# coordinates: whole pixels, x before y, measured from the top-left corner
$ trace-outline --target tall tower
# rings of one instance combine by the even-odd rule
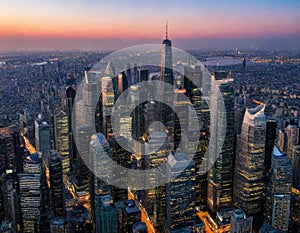
[[[190,232],[194,226],[195,204],[195,165],[193,161],[185,168],[185,163],[188,159],[187,155],[180,151],[169,155],[167,167],[170,176],[177,178],[172,179],[167,185],[166,191],[167,195],[167,209],[166,213],[167,219],[167,227],[170,232]]]
[[[55,217],[62,216],[64,215],[65,210],[64,193],[63,174],[62,161],[59,154],[55,151],[50,151],[48,162],[49,173],[50,179],[50,191],[51,203]]]
[[[68,116],[64,111],[60,111],[59,113],[54,116],[54,123],[55,143],[55,147],[56,151],[60,154],[62,160],[62,164],[63,174],[64,178],[67,178],[67,176],[70,172],[70,168],[69,147],[69,141],[68,120]]]
[[[271,167],[271,161],[273,150],[275,144],[276,134],[277,124],[276,120],[268,120],[266,124],[266,131],[265,150],[265,168],[267,173]]]
[[[170,84],[173,85],[174,81],[173,79],[172,60],[172,45],[171,40],[168,39],[168,23],[166,20],[166,31],[165,38],[162,43],[162,50],[161,67],[160,76],[161,80]]]
[[[264,165],[265,149],[265,137],[266,121],[264,111],[266,105],[259,105],[254,108],[247,108],[245,114],[242,126],[242,130],[240,135],[238,135],[237,144],[237,151],[234,178],[234,193],[233,198],[235,203],[242,208],[249,215],[255,215],[261,212],[264,190],[264,175],[265,169]]]
[[[48,153],[50,150],[50,127],[48,123],[44,121],[43,122],[40,118],[35,121],[35,140],[36,148],[38,152],[41,152],[43,160],[46,161],[47,159]]]
[[[218,137],[224,129],[223,120],[218,117],[226,114],[226,127],[224,143],[223,142],[222,148],[218,148],[217,143],[215,141],[212,151],[216,157],[216,161],[214,165],[210,170],[208,174],[208,197],[207,201],[208,207],[211,213],[215,214],[218,208],[227,207],[232,204],[233,176],[233,171],[234,163],[233,165],[234,153],[234,90],[232,86],[233,79],[231,79],[230,74],[227,72],[218,71],[212,75],[212,87],[216,86],[219,88],[220,94],[216,91],[212,90],[211,102],[210,106],[211,110],[211,133]],[[223,109],[219,107],[222,100],[224,102],[225,108]],[[220,111],[225,111],[224,113]]]
[[[292,166],[290,158],[285,154],[280,151],[275,145],[274,148],[272,158],[272,166],[268,185],[267,190],[266,209],[265,213],[266,221],[275,228],[284,231],[282,232],[287,232],[289,227],[290,211],[291,202],[292,186]]]
[[[23,233],[29,233],[34,232],[36,222],[40,215],[40,211],[42,203],[41,181],[42,177],[41,175],[42,171],[42,161],[38,153],[36,153],[29,156],[25,159],[24,168],[24,173],[18,175],[19,177],[20,199],[21,210],[23,223]]]
[[[22,157],[20,154],[20,148],[19,131],[17,126],[13,125],[10,126],[2,128],[0,128],[0,174],[5,173],[6,170],[11,170],[18,173],[22,171]]]

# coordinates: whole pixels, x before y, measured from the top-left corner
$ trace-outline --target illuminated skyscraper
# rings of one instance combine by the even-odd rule
[[[166,82],[172,85],[174,84],[173,76],[172,61],[172,44],[171,40],[168,39],[168,25],[166,22],[166,33],[165,38],[162,43],[162,55],[160,76],[161,80],[162,81]]]
[[[234,157],[234,90],[232,84],[233,80],[228,72],[223,72],[215,72],[212,76],[212,87],[216,86],[219,88],[220,94],[212,88],[211,101],[210,105],[211,113],[211,135],[215,135],[216,140],[220,137],[220,133],[224,130],[224,120],[222,116],[226,117],[226,129],[224,142],[221,149],[216,141],[213,144],[212,152],[217,158],[212,168],[208,174],[208,185],[207,204],[211,213],[215,214],[218,208],[226,207],[232,205],[232,200]],[[224,101],[225,108],[220,107],[221,101]]]
[[[40,157],[38,153],[30,155],[26,159],[24,165],[24,173],[19,174],[20,200],[21,209],[23,225],[22,229],[24,233],[30,233],[34,232],[36,222],[40,215],[40,211],[42,203],[41,204],[42,198],[41,178],[42,168],[42,162]]]
[[[167,225],[167,229],[171,232],[184,232],[184,230],[190,230],[194,227],[195,203],[195,166],[193,160],[185,169],[185,164],[188,160],[188,158],[183,152],[177,151],[178,152],[169,155],[168,162],[168,174],[175,178],[170,181],[167,185],[166,191],[167,195],[167,206],[166,215],[167,219],[166,223]]]
[[[237,144],[237,151],[235,167],[234,186],[234,202],[244,210],[249,215],[260,213],[261,209],[264,191],[264,175],[265,169],[264,165],[265,151],[265,140],[266,120],[264,112],[265,105],[259,105],[254,108],[247,108],[245,114],[240,135],[238,135]]]
[[[143,204],[150,218],[154,224],[156,228],[160,233],[165,226],[166,218],[165,219],[166,211],[166,189],[165,185],[146,190],[146,197]],[[145,145],[145,169],[152,169],[157,168],[161,165],[166,163],[168,156],[170,153],[170,147],[167,141],[165,141],[166,135],[160,132],[151,132],[150,130],[149,141]],[[160,177],[155,177],[153,173],[153,176],[145,178],[152,186],[156,186],[155,184],[159,181]]]
[[[55,145],[56,151],[60,154],[62,161],[62,166],[64,178],[68,177],[67,176],[70,172],[70,160],[69,153],[70,151],[69,144],[68,117],[66,113],[62,111],[59,112],[59,113],[54,116],[54,125],[55,141]]]
[[[129,168],[130,164],[130,159],[131,153],[126,150],[121,146],[119,145],[118,140],[123,145],[127,143],[128,143],[124,137],[120,136],[121,137],[111,139],[108,141],[110,147],[112,151],[112,157],[115,162],[124,167],[124,170],[122,171],[114,169],[113,173],[118,172],[120,173],[120,180],[118,182],[126,183],[127,181],[126,173],[125,172],[125,168]],[[114,186],[113,185],[112,190],[113,188],[112,195],[114,202],[118,201],[125,200],[128,198],[128,191],[129,190],[120,188]]]
[[[103,134],[99,133],[97,134],[92,136],[91,141],[91,146],[90,150],[92,161],[91,165],[94,166],[94,190],[95,194],[102,195],[107,194],[111,194],[112,189],[111,185],[107,185],[112,183],[113,175],[113,168],[110,164],[110,159],[106,157],[108,156],[112,157],[113,153],[110,147],[108,142]],[[102,170],[104,169],[99,169],[101,165],[101,168],[105,167],[105,171]]]
[[[273,226],[276,230],[277,229],[287,232],[288,231],[289,223],[291,201],[292,183],[292,166],[290,158],[285,154],[280,151],[275,145],[274,147],[272,158],[272,164],[269,182],[267,187],[266,212],[265,211],[266,222]]]

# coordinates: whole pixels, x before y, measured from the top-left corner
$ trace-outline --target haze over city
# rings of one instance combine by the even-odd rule
[[[164,23],[167,18],[169,22],[169,33],[173,40],[175,46],[184,49],[231,49],[235,47],[249,49],[292,49],[300,47],[300,17],[299,12],[300,2],[295,0],[287,1],[282,0],[268,1],[176,1],[153,1],[149,2],[131,1],[96,1],[92,0],[84,1],[79,0],[55,1],[48,0],[39,2],[33,0],[25,1],[17,0],[15,1],[5,1],[1,2],[0,27],[0,51],[49,50],[114,50],[133,45],[147,43],[160,43],[164,30]]]

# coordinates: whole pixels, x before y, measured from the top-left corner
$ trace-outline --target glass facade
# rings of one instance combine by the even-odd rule
[[[210,135],[217,140],[220,138],[220,134],[225,133],[225,138],[222,146],[218,141],[214,141],[210,150],[213,156],[216,156],[216,161],[212,168],[208,173],[207,204],[211,213],[215,214],[218,208],[230,206],[232,202],[233,176],[234,146],[234,90],[232,84],[233,80],[228,72],[215,72],[212,76],[212,87],[210,108],[211,116]],[[224,101],[225,108],[221,108],[221,101]],[[215,85],[219,88],[219,92],[215,89]],[[226,131],[225,127],[226,124]]]
[[[66,178],[69,173],[70,173],[70,169],[69,142],[69,136],[68,125],[69,123],[67,114],[62,111],[60,112],[54,116],[54,123],[55,141],[55,145],[56,151],[60,154],[62,161],[62,166],[64,178]]]
[[[264,165],[265,151],[265,140],[266,120],[264,112],[265,105],[260,105],[254,108],[247,108],[245,114],[240,135],[238,135],[234,180],[234,194],[233,196],[235,204],[239,206],[249,215],[260,213],[264,192],[264,175],[265,169]]]
[[[168,174],[175,178],[170,181],[167,185],[166,191],[167,195],[167,227],[170,232],[175,232],[182,229],[187,228],[191,230],[194,226],[195,206],[195,165],[193,161],[183,170],[184,163],[189,159],[183,152],[177,152],[169,155],[168,160]]]
[[[292,166],[290,158],[285,154],[283,153],[275,146],[273,151],[271,173],[270,171],[266,195],[267,195],[266,202],[265,221],[271,225],[275,228],[286,232],[288,231],[290,212],[291,199],[292,189]]]

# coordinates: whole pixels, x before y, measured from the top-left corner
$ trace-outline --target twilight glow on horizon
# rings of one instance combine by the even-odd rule
[[[261,1],[257,0],[249,1],[201,1],[193,0],[187,1],[169,0],[137,1],[131,0],[127,1],[117,0],[112,1],[82,0],[45,0],[41,1],[33,0],[13,0],[11,1],[2,1],[0,9],[0,50],[27,49],[63,49],[66,45],[68,49],[113,49],[138,43],[159,43],[164,34],[164,23],[167,18],[169,22],[169,35],[174,41],[178,40],[178,44],[188,47],[194,47],[201,42],[205,44],[209,40],[222,40],[226,41],[241,40],[245,41],[260,40],[277,41],[281,38],[288,38],[292,40],[300,38],[300,0],[271,0]],[[83,46],[82,43],[89,43],[89,46]]]

